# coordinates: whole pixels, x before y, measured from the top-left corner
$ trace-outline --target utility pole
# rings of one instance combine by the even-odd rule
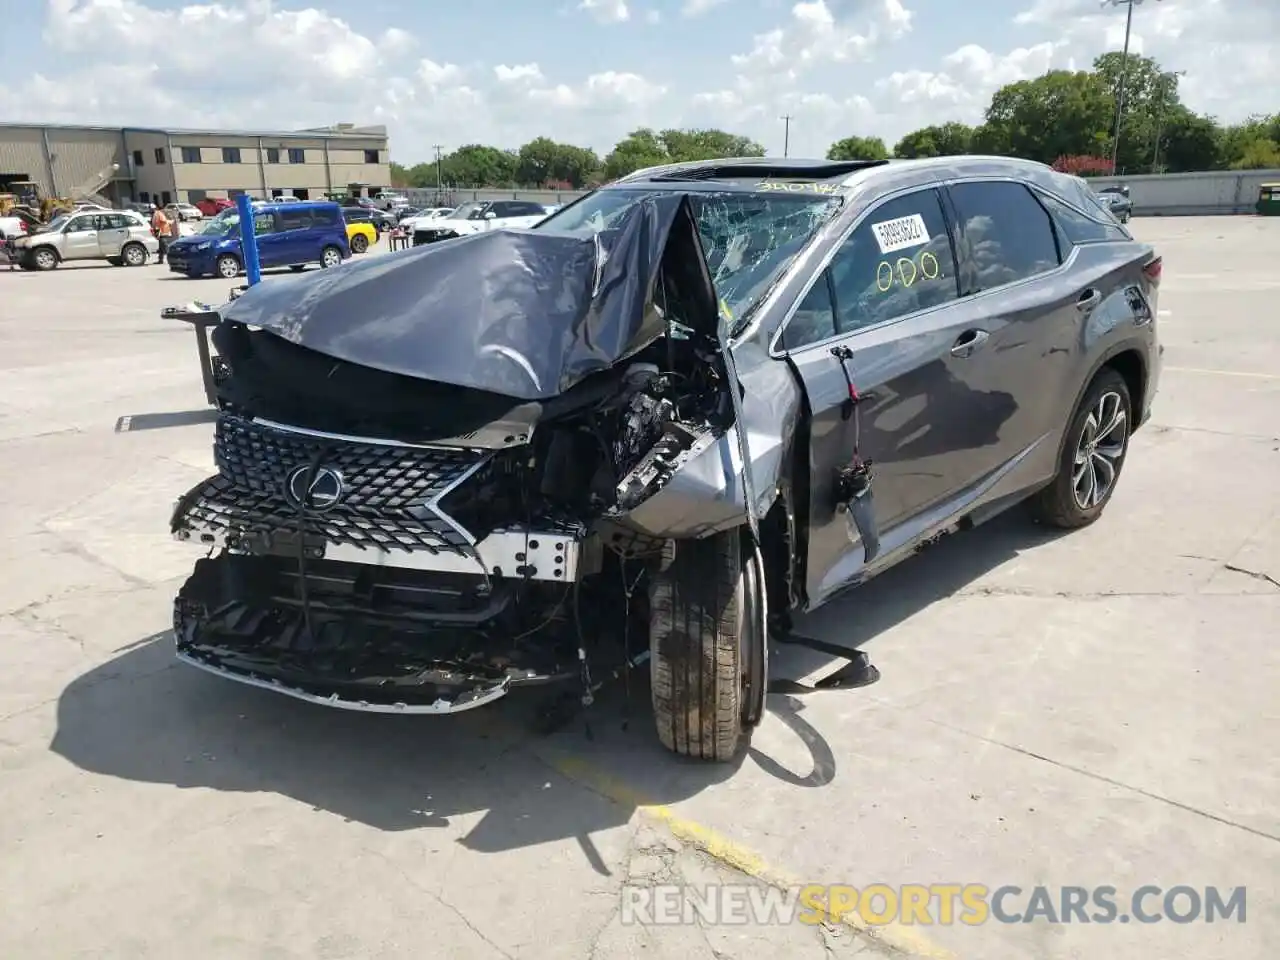
[[[442,145],[437,144],[432,146],[435,152],[437,177],[437,196],[441,195],[443,191],[442,174]]]
[[[1103,0],[1103,5],[1119,6],[1124,5],[1128,7],[1127,12],[1120,74],[1116,96],[1116,115],[1113,135],[1112,158],[1112,176],[1117,174],[1118,155],[1127,75],[1129,50],[1134,7],[1144,0]]]
[[[788,114],[780,117],[784,122],[784,158],[789,157],[789,132],[792,116]]]

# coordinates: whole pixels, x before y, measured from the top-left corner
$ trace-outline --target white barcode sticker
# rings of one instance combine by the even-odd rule
[[[922,216],[917,214],[886,221],[872,223],[871,227],[882,253],[886,254],[899,250],[929,243],[930,237]]]

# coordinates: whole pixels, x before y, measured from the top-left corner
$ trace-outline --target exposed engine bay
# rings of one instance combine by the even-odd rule
[[[626,316],[629,327],[601,363],[598,330],[587,362],[556,375],[564,390],[545,389],[545,371],[533,364],[525,397],[475,385],[507,383],[533,351],[508,348],[489,373],[410,376],[390,361],[375,366],[314,349],[282,326],[266,329],[224,308],[213,331],[209,374],[219,412],[213,445],[218,472],[181,497],[171,519],[174,536],[209,549],[175,600],[174,624],[179,657],[198,666],[299,697],[354,709],[445,713],[482,705],[518,685],[578,679],[590,690],[591,649],[615,639],[626,662],[637,624],[646,622],[643,580],[666,543],[628,522],[628,513],[660,492],[685,464],[723,439],[735,424],[728,374],[699,276],[676,210],[661,221],[650,220],[585,265],[584,316]],[[634,287],[609,303],[607,267],[616,259]],[[499,233],[423,248],[428,255],[464,244],[504,244]],[[667,224],[659,251],[636,250],[633,244],[654,239],[656,222]],[[538,336],[558,339],[550,323]],[[543,318],[525,314],[526,327]]]

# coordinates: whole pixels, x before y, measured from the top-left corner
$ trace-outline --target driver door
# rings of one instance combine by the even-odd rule
[[[974,419],[992,415],[982,399],[956,376],[962,346],[972,334],[973,316],[960,300],[959,274],[951,232],[938,190],[929,187],[887,199],[863,215],[812,286],[783,331],[782,344],[803,386],[811,413],[809,463],[811,477],[806,590],[812,608],[915,543],[934,523],[932,513],[956,485],[954,454],[967,444]],[[840,474],[858,460],[871,462],[871,495],[859,501],[874,537],[855,527],[839,482]],[[952,427],[957,423],[969,425],[964,432]]]
[[[69,260],[95,259],[101,257],[98,235],[98,216],[93,214],[81,214],[71,219],[64,229],[62,259]]]

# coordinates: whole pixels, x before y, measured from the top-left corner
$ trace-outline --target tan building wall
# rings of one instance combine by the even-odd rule
[[[113,183],[99,192],[110,200],[193,201],[205,196],[226,197],[242,191],[256,197],[280,192],[317,198],[330,191],[345,191],[350,182],[364,183],[375,189],[391,185],[387,137],[351,134],[329,137],[314,135],[222,133],[210,131],[181,132],[150,129],[0,126],[0,177],[35,180],[46,196],[62,196],[92,181],[96,174],[119,163]]]
[[[79,188],[89,188],[98,174],[108,172],[112,164],[120,164],[111,183],[99,192],[113,202],[128,196],[128,172],[125,160],[122,132],[118,130],[89,128],[6,127],[0,130],[0,177],[23,175],[38,183],[44,196],[67,196]]]
[[[168,134],[158,131],[125,129],[124,134],[128,166],[134,178],[134,195],[137,200],[162,203],[174,200],[177,194]]]
[[[276,191],[315,199],[330,191],[345,190],[349,182],[362,182],[377,187],[390,186],[390,167],[386,140],[346,138],[335,140],[320,138],[266,136],[258,137],[174,134],[171,139],[178,199],[190,200],[192,191],[201,196],[230,196],[232,191],[243,191],[255,196],[270,196]]]

